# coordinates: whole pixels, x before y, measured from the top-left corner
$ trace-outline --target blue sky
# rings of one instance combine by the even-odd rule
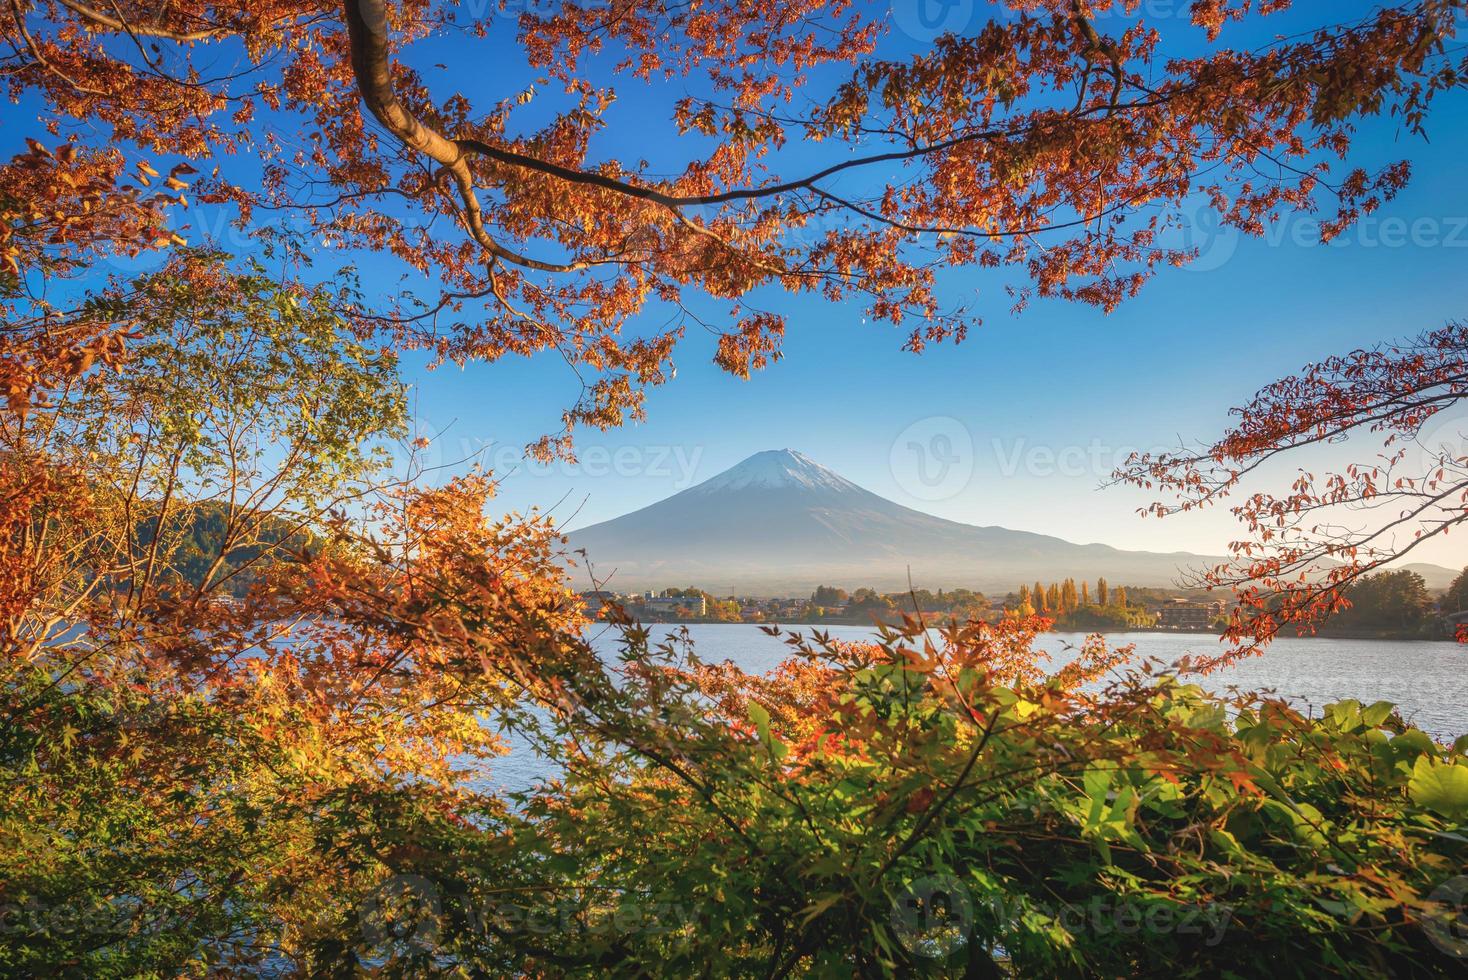
[[[1209,245],[1197,267],[1165,272],[1111,316],[1072,304],[1041,301],[1016,318],[993,296],[983,326],[963,343],[908,355],[894,330],[863,324],[860,309],[792,301],[785,360],[743,382],[711,366],[712,340],[692,333],[679,351],[677,379],[651,394],[647,423],[578,437],[583,466],[527,467],[505,478],[503,502],[514,509],[566,499],[559,513],[576,508],[575,524],[593,523],[660,499],[766,448],[794,447],[883,496],[956,520],[1046,531],[1074,540],[1136,548],[1216,552],[1228,539],[1233,523],[1225,513],[1143,521],[1133,513],[1147,498],[1125,489],[1097,489],[1111,467],[1131,448],[1151,448],[1214,436],[1228,420],[1227,412],[1263,385],[1321,356],[1411,335],[1468,313],[1468,193],[1457,166],[1468,154],[1463,104],[1439,115],[1432,144],[1398,147],[1417,161],[1417,176],[1404,194],[1338,245],[1309,245],[1310,225],[1292,222],[1263,241],[1227,236]],[[427,428],[443,432],[445,458],[488,441],[503,444],[502,462],[552,422],[575,386],[560,362],[541,361],[409,374],[420,382],[415,408]],[[947,434],[957,454],[967,432],[972,478],[959,484],[964,462],[935,486],[925,485],[908,442],[927,444]],[[1424,560],[1468,564],[1468,548],[1459,542],[1424,553]],[[1373,133],[1372,149],[1392,151],[1393,133]]]
[[[518,461],[523,445],[558,427],[560,412],[576,395],[575,379],[555,356],[427,371],[417,355],[404,359],[420,431],[437,437],[429,456],[447,464],[475,454],[501,472],[504,509],[551,508],[574,529],[662,499],[763,449],[793,447],[885,497],[955,520],[1042,531],[1080,542],[1100,541],[1121,547],[1218,553],[1235,528],[1227,513],[1213,512],[1160,522],[1135,516],[1147,497],[1126,489],[1098,489],[1126,452],[1216,436],[1230,409],[1270,381],[1322,356],[1421,332],[1468,313],[1468,194],[1460,162],[1468,158],[1468,97],[1440,100],[1427,144],[1385,119],[1364,126],[1353,162],[1370,168],[1409,157],[1416,173],[1406,192],[1334,246],[1317,245],[1307,220],[1291,219],[1263,241],[1205,234],[1213,222],[1197,213],[1202,259],[1192,268],[1166,271],[1110,317],[1088,307],[1041,300],[1017,318],[995,280],[964,272],[949,278],[950,296],[973,295],[986,323],[961,345],[935,347],[919,357],[903,352],[897,331],[863,322],[860,309],[782,295],[761,297],[790,315],[784,361],[742,382],[711,365],[714,337],[692,331],[677,352],[677,379],[650,394],[647,423],[578,436],[581,465],[537,466]],[[521,89],[529,76],[507,38],[513,22],[492,23],[490,54],[461,37],[416,46],[407,56],[441,95],[458,90],[484,105]],[[670,106],[684,88],[620,81],[611,124],[593,148],[593,157],[647,157],[656,169],[678,170],[693,152],[671,136]],[[1319,4],[1310,2],[1287,14],[1228,28],[1225,42],[1248,47],[1320,22]],[[1201,34],[1178,16],[1186,0],[1143,0],[1142,10],[1179,52],[1197,44]],[[994,10],[978,0],[930,0],[943,26],[970,28]],[[221,214],[195,209],[189,216],[192,242],[219,235],[227,248],[249,248]],[[900,7],[884,53],[916,50],[926,43],[908,8]],[[6,143],[20,146],[36,107],[25,102],[4,109]],[[1421,560],[1468,565],[1468,547],[1460,539],[1420,549]],[[790,173],[829,159],[833,148],[793,146],[781,162]],[[354,255],[372,284],[395,282],[396,272]],[[1433,427],[1433,436],[1460,440],[1456,417]],[[1330,7],[1342,19],[1372,5],[1345,0]],[[1333,447],[1311,465],[1352,458],[1351,447]],[[537,102],[524,110],[527,123],[543,110]],[[662,327],[660,312],[645,327]]]
[[[443,434],[433,451],[447,461],[489,445],[487,457],[505,474],[502,503],[510,509],[553,505],[570,527],[584,526],[654,502],[764,449],[793,447],[884,496],[955,520],[1044,531],[1077,541],[1156,550],[1220,551],[1235,527],[1225,511],[1146,521],[1134,513],[1148,498],[1126,489],[1098,489],[1129,449],[1163,447],[1216,435],[1229,411],[1266,383],[1323,356],[1431,329],[1468,312],[1468,190],[1461,178],[1461,161],[1468,157],[1468,98],[1441,100],[1426,143],[1383,119],[1364,126],[1353,162],[1370,167],[1409,157],[1416,174],[1407,192],[1335,245],[1317,245],[1309,219],[1291,219],[1262,241],[1206,234],[1208,215],[1197,214],[1204,255],[1191,269],[1168,270],[1111,316],[1073,304],[1041,301],[1016,318],[993,283],[971,273],[951,281],[955,295],[978,289],[985,325],[962,344],[907,355],[895,330],[863,323],[860,309],[787,296],[777,302],[791,317],[783,361],[744,382],[712,366],[713,338],[691,332],[677,353],[678,378],[651,394],[647,423],[578,437],[582,465],[513,466],[522,445],[550,428],[576,389],[568,370],[554,358],[409,374],[419,386],[415,407],[426,431]],[[1234,29],[1230,43],[1251,45],[1320,19],[1317,10]],[[678,153],[676,144],[645,144],[653,126],[609,130],[603,152]],[[1419,550],[1422,559],[1453,565],[1468,564],[1468,545],[1450,541]],[[1294,466],[1351,459],[1350,447],[1338,447]],[[631,91],[624,98],[639,113],[659,94]],[[1197,37],[1186,24],[1165,23],[1169,36]],[[1432,432],[1457,439],[1455,418]],[[1166,12],[1186,5],[1156,0],[1149,9]],[[460,81],[470,95],[485,85],[483,78]],[[1370,458],[1374,449],[1355,447],[1355,458]]]

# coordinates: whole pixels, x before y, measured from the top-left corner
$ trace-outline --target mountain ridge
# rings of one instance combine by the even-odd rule
[[[1107,577],[1118,585],[1173,586],[1182,572],[1223,559],[1180,551],[1168,553],[1129,551],[1102,544],[1079,544],[1036,532],[960,523],[909,508],[867,490],[793,449],[761,451],[703,482],[636,511],[569,533],[568,542],[582,567],[575,570],[577,587],[599,586],[628,591],[695,585],[716,594],[778,595],[805,592],[823,584],[891,590],[905,588],[909,581],[923,588],[968,588],[1003,593],[1036,579]]]

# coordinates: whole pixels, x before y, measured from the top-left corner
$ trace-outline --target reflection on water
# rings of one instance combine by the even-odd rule
[[[1397,704],[1406,720],[1436,737],[1450,740],[1468,732],[1468,647],[1450,642],[1423,642],[1287,638],[1276,641],[1263,656],[1250,659],[1198,680],[1203,687],[1223,693],[1230,685],[1246,691],[1273,691],[1306,710],[1351,697],[1366,703],[1383,700]],[[767,636],[758,626],[738,624],[698,624],[687,627],[700,658],[707,662],[732,661],[746,671],[765,673],[789,655],[782,638]],[[1192,634],[1133,633],[1108,635],[1110,645],[1135,644],[1138,655],[1171,662],[1189,653],[1217,653],[1217,640],[1211,636]],[[491,781],[504,789],[524,789],[549,773],[546,763],[522,745],[494,764]],[[1036,645],[1052,655],[1055,665],[1065,662],[1084,634],[1044,634]],[[836,639],[870,639],[873,630],[856,626],[832,626],[824,629]],[[593,637],[594,644],[609,658],[615,654],[617,634],[605,629]],[[652,626],[654,640],[668,636],[676,627]],[[791,627],[808,633],[812,627]]]

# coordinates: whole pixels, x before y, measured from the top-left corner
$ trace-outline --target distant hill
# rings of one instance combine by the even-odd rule
[[[634,590],[695,585],[717,594],[785,595],[806,592],[821,584],[889,590],[906,587],[909,567],[914,584],[930,589],[963,587],[1000,594],[1037,579],[1106,577],[1115,584],[1173,587],[1182,572],[1221,560],[1196,554],[1125,551],[1101,544],[1077,544],[1052,536],[997,527],[979,527],[946,520],[905,507],[862,488],[798,452],[789,449],[761,452],[703,483],[633,513],[569,534],[570,548],[585,550],[598,579],[614,590]],[[1436,566],[1409,566],[1423,574],[1431,588],[1445,588],[1455,572]],[[590,587],[585,567],[576,569],[576,585]]]
[[[197,587],[214,566],[230,522],[230,504],[218,501],[206,501],[174,508],[164,526],[164,542],[169,551],[165,576],[175,576]],[[303,531],[281,517],[265,514],[251,517],[248,524],[258,523],[251,533],[249,542],[231,547],[218,569],[213,570],[212,583],[222,583],[223,591],[242,598],[267,562],[279,560],[275,547],[297,551],[309,546],[313,539],[309,531]],[[155,517],[138,521],[136,532],[140,547],[151,545],[157,521]]]
[[[1415,572],[1422,576],[1430,590],[1439,591],[1446,590],[1463,569],[1452,569],[1437,565],[1421,563],[1412,563],[1395,567]]]

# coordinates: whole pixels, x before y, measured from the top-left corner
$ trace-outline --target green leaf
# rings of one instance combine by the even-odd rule
[[[1361,711],[1361,720],[1364,725],[1373,728],[1379,727],[1391,714],[1395,707],[1393,703],[1386,701],[1379,701]]]
[[[801,924],[807,924],[829,909],[842,899],[842,893],[832,893],[822,897],[805,908]]]
[[[748,705],[747,712],[750,718],[754,723],[762,741],[767,741],[769,737],[770,716],[765,708],[756,702],[751,700]]]
[[[1231,858],[1237,858],[1243,855],[1243,849],[1234,835],[1227,830],[1219,829],[1212,829],[1209,833],[1214,845],[1222,850]]]
[[[1433,752],[1436,748],[1430,737],[1423,732],[1415,728],[1411,728],[1392,739],[1391,744],[1399,757],[1408,754],[1415,756]]]
[[[1219,704],[1203,705],[1194,710],[1188,720],[1188,724],[1193,728],[1211,731],[1222,731],[1228,723],[1228,715],[1223,705]]]
[[[1086,770],[1083,776],[1083,783],[1086,795],[1094,799],[1099,798],[1104,799],[1107,795],[1116,772],[1115,768],[1092,767]]]
[[[1416,762],[1409,785],[1409,793],[1413,801],[1444,816],[1454,819],[1468,818],[1468,765],[1445,764],[1423,755]]]

